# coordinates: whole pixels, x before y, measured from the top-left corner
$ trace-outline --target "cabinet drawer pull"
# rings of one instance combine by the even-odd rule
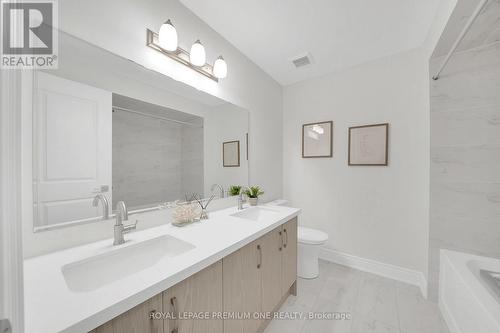
[[[288,236],[287,229],[284,229],[285,241],[283,246],[286,248],[288,243]]]
[[[262,250],[260,245],[257,245],[257,249],[259,252],[259,260],[257,266],[258,269],[260,269],[262,262]]]
[[[283,241],[283,236],[281,231],[279,231],[280,241],[279,251],[282,251]]]
[[[175,317],[175,325],[171,332],[172,333],[178,333],[178,313],[176,313],[177,311],[177,299],[175,296],[170,299],[170,300],[172,312]]]

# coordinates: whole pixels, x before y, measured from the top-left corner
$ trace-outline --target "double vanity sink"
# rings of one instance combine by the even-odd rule
[[[280,206],[257,206],[238,211],[235,207],[210,213],[210,219],[180,228],[167,224],[125,235],[125,244],[112,246],[112,240],[108,239],[30,259],[25,261],[25,300],[26,332],[88,332],[164,291],[226,257],[274,230],[297,216],[300,210],[295,208]]]
[[[64,265],[62,271],[66,284],[70,290],[78,292],[92,291],[111,283],[141,271],[158,263],[161,259],[175,257],[195,248],[195,245],[181,240],[169,235],[164,235],[135,243],[125,247],[116,247],[97,255]],[[246,221],[250,220],[260,222],[272,221],[279,217],[280,211],[266,207],[252,207],[229,215]]]

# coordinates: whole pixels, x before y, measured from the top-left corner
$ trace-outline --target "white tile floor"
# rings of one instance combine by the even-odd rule
[[[289,297],[280,309],[281,312],[307,314],[311,312],[327,313],[336,312],[350,313],[351,320],[313,320],[307,319],[285,320],[273,320],[265,331],[267,333],[369,333],[449,333],[436,303],[425,300],[417,287],[331,263],[320,261],[320,277],[312,280],[298,279],[298,295]]]

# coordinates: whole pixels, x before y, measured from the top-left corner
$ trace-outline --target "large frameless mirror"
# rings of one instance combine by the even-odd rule
[[[103,219],[102,201],[108,201],[110,214],[118,201],[125,201],[130,211],[153,209],[177,200],[184,201],[194,197],[202,198],[227,196],[230,185],[243,185],[248,183],[248,111],[173,80],[159,73],[147,69],[133,62],[66,34],[60,33],[58,70],[36,71],[33,76],[32,95],[33,188],[34,228],[38,231],[80,223],[95,222]]]

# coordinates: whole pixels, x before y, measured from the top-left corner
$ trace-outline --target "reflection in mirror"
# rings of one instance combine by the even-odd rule
[[[113,207],[120,201],[125,201],[130,210],[147,207],[154,203],[167,202],[182,199],[187,194],[197,193],[204,196],[203,149],[204,144],[203,131],[203,118],[114,94],[113,99],[112,128],[112,163]]]
[[[223,145],[223,166],[226,167],[239,167],[240,165],[240,142],[238,141],[230,141],[228,142],[224,142]]]
[[[33,132],[34,224],[35,231],[76,224],[102,221],[107,211],[110,216],[119,201],[124,201],[130,210],[164,207],[164,203],[194,197],[226,196],[231,185],[246,185],[248,181],[248,160],[246,148],[248,135],[248,111],[199,91],[69,35],[60,33],[59,69],[35,72],[33,76],[33,101],[32,120]]]

